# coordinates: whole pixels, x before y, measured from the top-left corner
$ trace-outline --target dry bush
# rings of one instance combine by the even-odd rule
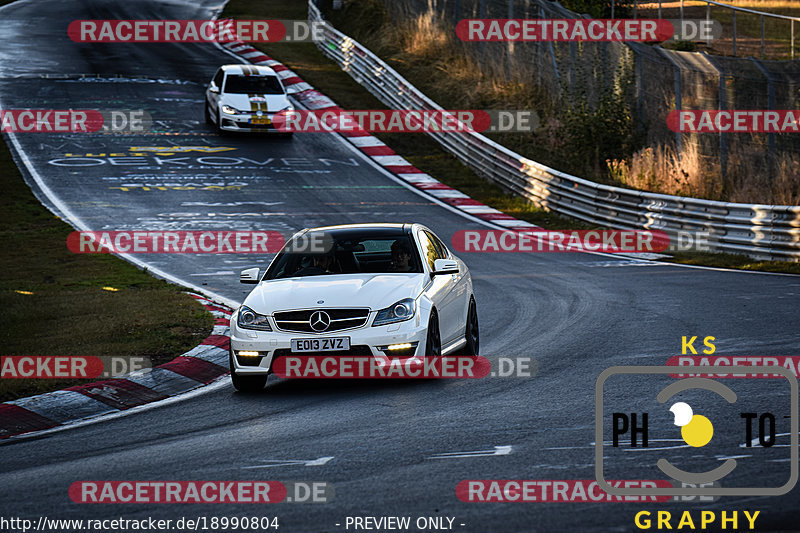
[[[396,63],[401,63],[406,74],[418,86],[425,87],[425,92],[445,108],[506,109],[533,109],[540,112],[536,105],[541,103],[542,96],[532,84],[506,80],[483,73],[480,67],[464,50],[463,45],[454,35],[453,29],[445,24],[432,10],[406,20],[394,22],[379,33],[374,33],[366,44],[377,49],[380,55],[393,55]]]
[[[435,58],[447,54],[452,44],[451,32],[445,31],[435,12],[429,11],[422,14],[407,24],[405,30],[400,35],[406,52],[420,57]]]
[[[679,157],[673,147],[661,145],[655,148],[648,147],[638,151],[631,157],[630,162],[623,160],[611,160],[607,162],[612,177],[618,184],[636,189],[672,195],[693,196],[714,199],[719,198],[723,188],[718,164],[704,164],[695,144],[686,144]]]
[[[729,164],[729,172],[728,179],[730,183],[729,202],[760,203],[778,205],[800,205],[800,154],[786,153],[778,155],[775,161],[771,166],[765,156],[762,160],[755,159],[753,152],[735,153]]]
[[[800,156],[793,154],[779,155],[771,171],[765,157],[743,146],[735,147],[729,154],[727,173],[723,179],[719,160],[702,159],[695,144],[687,143],[679,157],[672,147],[661,145],[655,148],[646,148],[637,152],[628,160],[607,160],[609,172],[616,183],[631,188],[666,194],[745,203],[760,203],[776,205],[800,205]]]

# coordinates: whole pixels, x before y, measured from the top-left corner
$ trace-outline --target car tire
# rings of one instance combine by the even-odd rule
[[[441,356],[441,340],[438,319],[435,309],[431,314],[428,324],[426,336],[426,342],[425,357],[437,357]]]
[[[466,344],[462,350],[462,355],[477,356],[478,354],[480,337],[479,336],[479,328],[476,304],[474,298],[471,297],[468,309],[465,332]]]
[[[213,123],[209,110],[209,106],[208,101],[205,101],[204,110],[205,121],[207,125],[213,125]]]
[[[237,391],[244,392],[256,392],[261,391],[265,387],[268,376],[264,375],[246,376],[240,376],[236,374],[233,362],[233,356],[232,352],[229,352],[229,362],[231,373],[231,380],[234,387]]]

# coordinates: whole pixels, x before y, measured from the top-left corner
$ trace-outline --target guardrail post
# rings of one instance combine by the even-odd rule
[[[487,18],[486,13],[486,0],[480,0],[479,9],[479,17],[477,18],[483,19]],[[479,49],[480,62],[485,63],[486,41],[482,41],[480,44]]]
[[[551,55],[553,68],[555,77],[557,82],[560,82],[560,77],[559,73],[555,54],[555,50],[553,41],[548,41],[549,49]]]
[[[775,110],[775,91],[774,76],[765,68],[761,62],[751,57],[750,59],[767,80],[768,104],[768,110]],[[776,156],[775,145],[775,132],[768,132],[768,154],[770,165],[771,167],[775,161]]]
[[[613,81],[613,79],[610,82],[609,77],[610,73],[613,78],[613,73],[608,72],[610,69],[606,66],[610,64],[608,60],[609,43],[597,43],[597,46],[599,46],[601,58],[600,64],[603,65],[602,71],[603,81],[603,90],[607,89]],[[590,15],[584,15],[584,18],[591,19]]]
[[[634,54],[634,72],[637,100],[637,130],[640,134],[644,132],[644,76],[643,59],[638,49],[638,46],[631,46],[632,43],[628,43],[630,48]]]
[[[507,45],[506,51],[506,55],[507,59],[505,63],[506,77],[507,80],[511,80],[512,76],[511,72],[512,72],[511,66],[512,66],[512,56],[514,49],[514,41],[509,41]],[[507,19],[514,19],[514,0],[508,0]]]
[[[659,52],[672,64],[674,73],[675,110],[680,111],[682,108],[682,85],[681,70],[680,66],[665,49],[658,47],[654,48]],[[676,150],[679,159],[680,157],[683,142],[682,132],[678,131],[675,138]]]
[[[723,110],[727,109],[727,89],[724,69],[711,55],[705,54],[704,57],[717,72],[719,77],[718,98],[718,109]],[[719,132],[720,167],[721,175],[724,181],[727,175],[727,132]]]
[[[556,82],[559,86],[561,81],[559,73],[558,68],[555,52],[554,41],[549,41],[546,43],[551,57],[553,70]],[[546,18],[545,13],[544,7],[539,2],[539,17],[542,19]],[[540,72],[543,70],[540,65]],[[544,54],[542,54],[542,59],[544,59]],[[540,74],[540,79],[542,77]]]
[[[542,84],[544,68],[544,43],[533,43],[536,48],[536,66],[535,71],[538,77],[539,83]],[[538,7],[538,15],[539,19],[544,18],[544,11],[540,4]],[[526,7],[525,18],[528,18],[529,13]]]
[[[573,41],[568,42],[569,50],[569,64],[567,82],[571,91],[573,89],[576,83],[575,80],[575,60],[576,50],[577,44]]]

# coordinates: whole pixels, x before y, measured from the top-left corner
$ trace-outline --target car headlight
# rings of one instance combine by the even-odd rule
[[[239,112],[238,110],[230,106],[226,105],[222,105],[221,109],[223,113],[228,114],[238,114]]]
[[[416,304],[414,299],[408,298],[397,302],[389,307],[383,309],[378,312],[373,322],[373,326],[385,325],[390,323],[399,322],[411,319],[414,315],[416,310]]]
[[[295,109],[293,105],[290,104],[286,106],[285,107],[273,112],[269,112],[270,116],[274,116],[278,113],[292,112],[296,110]]]
[[[237,321],[238,328],[268,331],[272,331],[268,321],[267,316],[257,313],[248,307],[243,305],[238,314]]]

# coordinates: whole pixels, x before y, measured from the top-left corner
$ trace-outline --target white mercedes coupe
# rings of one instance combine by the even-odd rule
[[[255,391],[263,388],[276,360],[288,356],[317,355],[372,356],[389,362],[392,358],[419,358],[453,354],[477,355],[479,347],[478,317],[469,269],[431,230],[419,224],[354,224],[306,229],[296,233],[276,256],[261,277],[257,267],[242,271],[240,281],[257,285],[230,319],[230,366],[233,385],[239,391]]]

